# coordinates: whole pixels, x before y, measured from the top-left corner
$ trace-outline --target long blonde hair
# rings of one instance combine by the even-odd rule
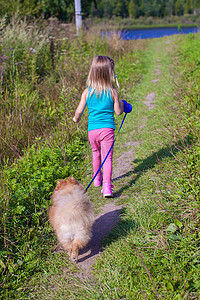
[[[106,56],[95,56],[93,59],[89,73],[88,77],[86,82],[88,87],[91,87],[91,91],[90,95],[95,91],[95,93],[100,94],[104,91],[112,90],[113,88],[114,76],[115,76],[114,69],[114,62],[110,57]]]

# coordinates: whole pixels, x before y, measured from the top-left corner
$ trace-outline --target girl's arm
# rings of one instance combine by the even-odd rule
[[[86,101],[88,93],[88,89],[85,89],[83,93],[82,94],[80,102],[75,112],[75,115],[73,119],[74,122],[77,123],[79,122],[81,118],[84,111],[86,105]]]
[[[124,111],[124,104],[122,100],[119,100],[118,92],[114,89],[112,91],[112,98],[114,102],[114,110],[117,115],[121,115]]]

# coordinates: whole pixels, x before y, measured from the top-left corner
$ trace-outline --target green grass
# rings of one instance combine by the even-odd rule
[[[92,20],[92,25],[97,24],[101,26],[103,28],[107,28],[107,30],[114,28],[119,30],[130,29],[156,28],[159,27],[159,28],[178,27],[178,28],[183,27],[189,27],[193,26],[198,27],[199,25],[199,17],[197,14],[196,16],[192,15],[187,15],[183,16],[174,16],[162,18],[154,17],[141,17],[138,19],[134,19],[117,17],[109,19],[98,19]]]
[[[172,24],[161,24],[145,25],[124,25],[121,27],[120,25],[119,29],[124,30],[130,30],[145,29],[162,28],[174,28],[174,27],[179,29],[180,30],[182,29],[180,28],[197,27],[200,25],[197,23],[192,23],[188,24],[180,23],[174,23]]]
[[[92,275],[90,279],[81,279],[81,270],[70,262],[64,252],[55,251],[56,239],[47,221],[47,209],[53,187],[59,176],[75,175],[86,187],[90,181],[92,172],[91,159],[91,150],[85,139],[85,118],[78,126],[76,131],[83,139],[67,144],[62,130],[54,129],[46,141],[36,138],[36,144],[24,152],[23,157],[3,174],[8,183],[2,195],[5,196],[4,209],[2,217],[4,228],[11,229],[5,234],[1,233],[2,248],[0,264],[3,287],[1,293],[2,299],[143,299],[183,299],[181,298],[198,299],[199,295],[199,184],[199,130],[199,108],[198,87],[199,77],[198,63],[199,35],[191,35],[151,40],[147,42],[135,42],[131,44],[122,44],[129,50],[121,52],[121,44],[115,40],[112,45],[106,44],[110,52],[116,55],[116,70],[121,86],[120,96],[132,104],[134,110],[127,117],[115,144],[114,155],[114,168],[118,167],[116,160],[125,152],[131,150],[135,153],[124,176],[114,182],[115,191],[123,197],[115,198],[116,203],[125,204],[121,220],[113,231],[103,241],[104,251],[97,259],[91,271]],[[90,199],[95,205],[96,213],[106,202],[113,201],[103,199],[99,189],[92,186],[88,191]],[[145,97],[152,92],[156,93],[155,109],[149,110],[144,103]],[[60,92],[61,118],[64,110],[63,106],[66,90]],[[123,116],[122,115],[116,119],[118,129]],[[24,208],[31,211],[31,217],[23,213]],[[134,141],[139,143],[136,147],[125,143]],[[160,69],[162,73],[156,76],[154,69]],[[87,43],[82,42],[83,49],[87,48]],[[159,77],[159,82],[150,82]],[[59,148],[54,146],[59,139]],[[10,237],[10,241],[5,241],[4,237]],[[23,223],[18,222],[23,217]]]
[[[1,246],[0,259],[1,288],[0,297],[11,299],[29,296],[29,291],[43,269],[48,275],[48,257],[52,257],[51,252],[56,240],[48,221],[48,208],[50,204],[50,197],[57,180],[72,175],[78,179],[87,178],[85,185],[91,180],[91,162],[84,160],[86,152],[87,141],[86,136],[86,115],[77,127],[72,121],[74,111],[84,87],[89,65],[94,54],[106,54],[112,56],[116,62],[125,54],[135,50],[133,71],[135,72],[136,78],[133,83],[141,76],[141,54],[138,49],[137,42],[126,44],[116,36],[114,41],[88,36],[88,33],[84,33],[79,38],[59,39],[54,42],[54,51],[50,50],[51,42],[47,34],[44,42],[37,28],[34,23],[30,32],[26,23],[21,23],[17,20],[3,28],[0,43],[1,50],[5,55],[3,61],[4,73],[1,73],[1,100],[0,109],[1,119],[0,124],[1,134],[1,188],[0,215],[2,222],[0,229],[0,242]],[[103,205],[103,200],[96,205],[96,211]],[[55,267],[58,263],[60,256],[55,255]],[[36,48],[36,52],[30,49],[31,44]],[[65,262],[60,260],[60,265],[65,266]],[[14,39],[16,32],[18,38]],[[45,286],[46,276],[44,280]]]
[[[131,174],[127,173],[127,177],[118,183],[120,191],[128,196],[122,200],[127,204],[125,216],[137,225],[137,230],[131,230],[123,236],[123,230],[116,229],[105,242],[106,250],[97,261],[93,274],[99,284],[97,289],[101,289],[103,299],[140,299],[144,296],[148,299],[167,297],[165,299],[180,299],[184,296],[193,297],[198,297],[199,283],[199,269],[198,230],[195,229],[198,223],[195,214],[190,218],[186,215],[199,210],[199,204],[194,202],[198,189],[197,184],[194,193],[185,193],[183,186],[189,184],[184,175],[184,164],[179,165],[186,157],[178,146],[185,137],[180,134],[181,141],[173,141],[173,134],[169,133],[163,126],[168,124],[166,116],[169,112],[168,107],[170,103],[168,98],[173,89],[169,79],[169,71],[172,63],[171,54],[173,42],[178,42],[175,37],[151,42],[147,52],[146,65],[147,71],[140,86],[134,91],[134,97],[138,102],[132,102],[134,109],[133,113],[134,117],[127,122],[118,144],[127,140],[143,141],[141,145],[136,148],[134,166],[135,173]],[[156,108],[149,111],[145,108],[142,102],[147,94],[156,91]],[[162,72],[160,83],[151,83],[152,75],[157,64],[159,64]],[[136,129],[143,117],[147,118],[145,127],[141,130]],[[176,119],[176,114],[172,114],[171,119]],[[119,147],[116,155],[120,155],[119,150],[123,148]],[[178,129],[181,124],[175,124]],[[172,123],[168,129],[172,129]],[[142,260],[138,254],[142,255]]]
[[[30,293],[29,297],[37,297],[47,299],[64,299],[67,294],[70,299],[163,299],[181,299],[185,297],[198,299],[199,281],[199,267],[198,232],[195,228],[197,220],[193,217],[187,217],[187,213],[191,211],[192,200],[193,194],[187,194],[182,190],[184,179],[184,166],[178,162],[185,159],[185,149],[179,148],[184,137],[180,134],[180,139],[173,139],[173,132],[168,132],[170,128],[176,130],[176,114],[169,110],[173,96],[173,87],[170,73],[173,63],[174,44],[182,45],[182,40],[171,37],[153,41],[149,43],[142,60],[143,68],[143,78],[138,85],[128,83],[127,77],[130,83],[134,57],[134,53],[128,55],[129,60],[128,69],[126,64],[127,60],[126,56],[119,61],[118,77],[124,80],[126,100],[132,103],[133,111],[127,118],[116,142],[114,154],[115,158],[119,157],[123,152],[130,150],[131,146],[122,147],[128,141],[137,141],[143,142],[134,149],[136,158],[130,163],[130,169],[134,166],[134,172],[128,170],[124,177],[114,182],[116,192],[123,195],[123,198],[116,199],[118,204],[124,202],[125,206],[121,220],[114,230],[103,241],[104,251],[97,259],[91,271],[92,275],[91,279],[83,281],[79,279],[80,270],[61,258],[60,254],[56,254],[51,258],[52,266],[44,264],[45,272],[32,279],[32,285],[37,292]],[[91,188],[87,191],[97,210],[106,203],[100,194],[100,189]],[[150,111],[143,103],[144,97],[152,91],[156,92],[156,107]],[[82,182],[86,185],[90,181],[91,167],[91,152],[86,156],[87,171]],[[154,71],[159,63],[162,74],[158,76],[161,80],[155,84],[150,81],[155,78]],[[145,121],[146,127],[139,128]],[[117,124],[120,125],[120,117]]]

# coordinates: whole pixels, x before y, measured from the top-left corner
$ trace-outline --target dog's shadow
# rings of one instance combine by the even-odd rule
[[[102,241],[105,240],[105,236],[107,238],[106,245],[107,245],[114,240],[118,239],[122,232],[119,234],[111,234],[111,237],[109,238],[111,231],[116,225],[119,221],[120,227],[126,228],[125,229],[123,233],[123,234],[127,234],[127,232],[131,230],[130,229],[131,226],[127,226],[126,221],[124,221],[120,220],[120,216],[123,212],[123,208],[121,209],[117,209],[113,211],[104,214],[97,218],[94,223],[92,229],[92,233],[93,235],[87,246],[80,250],[78,263],[79,262],[80,263],[97,255],[103,251]],[[133,221],[132,224],[133,226]]]

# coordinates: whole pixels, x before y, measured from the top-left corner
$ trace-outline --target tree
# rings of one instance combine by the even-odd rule
[[[43,9],[42,11],[45,17],[56,17],[59,19],[71,19],[72,16],[68,14],[68,12],[67,8],[70,7],[70,3],[71,5],[72,3],[74,8],[74,2],[71,0],[41,0],[41,1],[43,5]]]
[[[166,11],[165,15],[170,16],[174,15],[174,1],[172,0],[170,0],[166,2]]]
[[[193,8],[192,5],[192,1],[190,0],[186,0],[185,3],[184,8],[184,12],[185,14],[189,14],[193,13],[194,6]]]
[[[145,14],[144,6],[145,8],[144,0],[142,0],[140,4],[139,5],[139,11],[138,16],[144,16]]]
[[[122,16],[123,5],[121,1],[119,0],[117,0],[115,4],[115,6],[113,10],[113,14],[117,16]]]
[[[43,4],[36,0],[11,0],[3,1],[5,0],[0,0],[0,16],[2,16],[7,15],[8,19],[13,15],[16,13],[21,17],[26,16],[33,16],[38,17],[43,7]]]
[[[104,3],[103,10],[104,11],[103,14],[104,17],[112,17],[113,13],[113,11],[115,4],[111,3],[113,2],[109,0],[104,0],[103,3]]]
[[[159,17],[164,17],[165,16],[165,12],[166,2],[165,0],[161,0],[157,1],[159,2]]]
[[[156,17],[154,16],[159,16],[159,5],[158,0],[154,0],[152,1],[151,10],[151,16]]]
[[[145,16],[151,16],[152,14],[152,1],[146,0],[143,1],[144,5],[144,12]]]
[[[175,3],[175,11],[176,15],[178,15],[179,16],[184,14],[184,1],[182,0],[177,0]]]
[[[129,4],[128,5],[128,11],[130,18],[136,18],[137,15],[136,6],[134,2],[134,0],[130,0]]]

